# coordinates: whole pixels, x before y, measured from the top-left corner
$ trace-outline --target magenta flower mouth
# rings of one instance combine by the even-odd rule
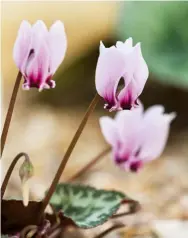
[[[164,114],[163,111],[164,110],[162,106],[154,106],[146,110],[146,112],[143,112],[143,108],[140,105],[140,107],[130,110],[119,111],[114,119],[107,117],[102,117],[100,120],[100,125],[104,136],[107,142],[112,146],[113,154],[113,159],[116,165],[128,171],[134,172],[138,172],[145,162],[158,158],[163,151],[167,141],[170,124],[173,119],[174,119],[175,115],[174,113],[168,114]]]
[[[133,172],[138,172],[138,171],[142,166],[142,162],[140,161],[135,161],[137,162],[132,162],[130,165],[130,171]]]
[[[49,31],[43,21],[39,20],[33,25],[26,21],[22,21],[15,44],[13,54],[14,60],[17,66],[22,74],[24,78],[24,82],[22,88],[28,90],[31,88],[37,88],[40,90],[54,88],[56,83],[51,79],[57,69],[63,60],[66,52],[67,44],[66,36],[63,23],[61,21],[57,21],[51,26]]]
[[[103,97],[106,103],[105,108],[110,111],[119,110],[130,110],[131,108],[136,106],[135,104],[139,96],[142,92],[146,82],[149,74],[147,65],[142,55],[141,48],[139,43],[133,46],[131,37],[127,41],[123,42],[117,42],[116,45],[109,48],[105,48],[105,47],[101,42],[100,47],[100,53],[97,64],[95,81],[98,94]],[[118,86],[122,78],[124,82],[124,87],[120,90],[118,90]]]

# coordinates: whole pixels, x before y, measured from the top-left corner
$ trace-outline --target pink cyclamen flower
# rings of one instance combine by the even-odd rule
[[[175,113],[165,114],[163,113],[164,109],[163,106],[157,105],[151,107],[144,112],[142,107],[131,110],[126,110],[118,112],[114,119],[106,116],[100,118],[100,124],[102,132],[107,142],[112,146],[113,156],[115,163],[119,166],[129,171],[137,172],[140,169],[144,163],[155,159],[160,156],[164,149],[167,141],[171,121],[175,118]]]
[[[149,74],[147,65],[142,55],[140,43],[136,44],[133,48],[132,42],[132,38],[128,38],[124,43],[119,41],[115,44],[117,45],[106,49],[102,42],[100,44],[100,53],[97,64],[96,71],[95,82],[97,91],[100,96],[104,98],[105,102],[106,102],[105,107],[111,111],[115,110],[130,109],[137,105],[137,100],[139,96],[142,92],[146,82]],[[121,78],[123,78],[124,86],[121,90],[117,89]]]
[[[39,20],[32,26],[28,21],[23,21],[20,26],[18,33],[17,38],[14,45],[13,54],[14,61],[21,72],[24,78],[23,89],[28,90],[32,87],[38,88],[39,90],[53,88],[55,87],[55,81],[51,79],[53,75],[63,60],[66,52],[67,44],[66,36],[63,23],[61,21],[57,21],[50,27],[49,32],[43,21]]]

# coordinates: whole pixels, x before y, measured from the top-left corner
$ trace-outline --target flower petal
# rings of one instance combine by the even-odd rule
[[[44,40],[47,44],[47,40],[48,30],[45,24],[42,20],[38,20],[32,27],[32,44],[31,48],[35,51],[36,48],[38,48],[41,42],[41,39],[45,39]]]
[[[25,65],[30,51],[31,37],[31,27],[30,23],[26,21],[22,21],[22,22],[19,29],[17,38],[14,45],[13,52],[13,58],[17,66],[20,70],[22,72]]]
[[[143,118],[143,125],[140,131],[140,136],[139,134],[140,139],[141,149],[139,156],[139,157],[144,159],[146,160],[150,160],[155,159],[160,156],[164,149],[167,141],[171,122],[175,117],[175,113],[166,114],[162,114],[163,108],[162,106],[156,106],[149,108],[146,112]]]
[[[32,29],[32,34],[36,37],[37,35],[41,35],[47,37],[48,31],[48,30],[45,24],[42,20],[37,20],[35,24],[33,24]]]
[[[106,47],[104,45],[102,41],[100,41],[99,52],[100,54],[105,51]]]
[[[139,42],[134,48],[134,49],[131,53],[127,55],[127,69],[124,76],[125,86],[120,92],[118,96],[119,104],[120,102],[120,107],[123,109],[131,109],[131,108],[135,103],[139,96],[141,94],[144,87],[149,74],[148,68],[142,56],[140,45]]]
[[[164,110],[164,106],[160,105],[154,105],[156,106],[152,106],[147,109],[144,114],[144,116],[145,120],[149,120],[153,119],[153,117],[161,115],[165,115],[163,114],[165,109]]]
[[[116,104],[116,90],[120,79],[124,73],[125,69],[125,62],[123,54],[115,48],[113,47],[105,50],[105,52],[99,56],[96,69],[96,75],[95,80],[97,92],[98,92],[100,96],[104,98],[107,102],[113,106]]]
[[[37,48],[35,48],[35,52],[32,58],[29,62],[27,66],[26,73],[26,79],[29,87],[36,87],[41,89],[41,86],[45,88],[45,82],[49,75],[49,65],[50,55],[49,50],[47,44],[44,39],[40,38],[42,39],[38,39]]]
[[[50,71],[51,71],[53,75],[63,60],[64,59],[67,47],[67,41],[65,32],[64,25],[61,21],[56,21],[51,27],[49,31],[49,44],[51,56],[50,59],[51,63],[50,64]]]
[[[116,125],[115,121],[111,118],[106,116],[102,117],[101,117],[99,121],[102,133],[105,138],[108,144],[109,143],[111,145],[116,147],[118,143],[118,137]]]
[[[118,130],[118,134],[120,139],[122,151],[119,152],[122,154],[131,154],[138,149],[138,136],[137,136],[139,129],[142,117],[142,108],[131,111],[127,110],[126,110],[118,112],[115,118],[116,123]]]
[[[140,44],[139,42],[135,47],[134,51],[135,57],[135,68],[133,76],[133,80],[135,81],[134,87],[135,85],[135,90],[138,96],[142,93],[144,87],[149,75],[149,71],[146,63],[142,55]]]
[[[124,43],[124,45],[127,45],[125,46],[130,48],[133,47],[133,41],[132,37],[129,37]]]
[[[127,39],[124,43],[120,41],[117,41],[116,46],[117,48],[121,50],[126,54],[132,51],[133,41],[131,37]]]

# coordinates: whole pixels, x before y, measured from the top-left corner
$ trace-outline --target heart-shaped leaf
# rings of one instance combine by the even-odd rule
[[[65,217],[69,217],[74,221],[76,225],[82,228],[90,228],[95,227],[102,224],[116,212],[120,206],[122,201],[127,197],[123,193],[115,191],[102,190],[98,190],[94,188],[89,186],[68,184],[59,184],[56,189],[56,190],[51,199],[50,203],[54,207],[56,211],[62,210]]]

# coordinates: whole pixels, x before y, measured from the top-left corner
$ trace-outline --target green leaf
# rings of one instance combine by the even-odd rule
[[[50,203],[54,207],[56,211],[62,210],[64,216],[70,218],[74,221],[76,225],[82,228],[90,228],[95,227],[102,224],[117,211],[120,206],[123,199],[127,198],[123,193],[115,191],[98,190],[92,187],[82,185],[68,184],[59,184],[56,189],[56,190],[51,199]]]
[[[188,16],[188,6],[187,2],[146,2],[127,2],[121,3],[119,24],[117,25],[118,34],[123,41],[130,36],[133,37],[134,43],[141,42],[143,54],[149,67],[150,72],[155,76],[154,78],[163,82],[172,84],[179,87],[188,87],[188,32],[187,28]]]

